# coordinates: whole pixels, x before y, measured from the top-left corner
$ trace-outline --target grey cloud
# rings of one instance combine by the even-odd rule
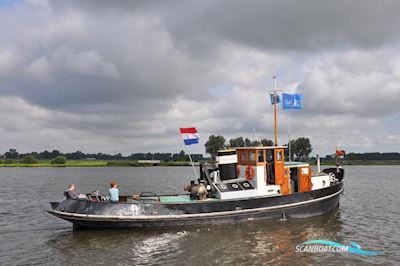
[[[144,99],[151,101],[155,99],[167,102],[172,100],[179,96],[195,97],[199,98],[205,97],[206,91],[201,92],[198,88],[205,88],[209,81],[204,77],[210,74],[212,70],[208,67],[208,63],[192,61],[189,55],[181,52],[173,47],[167,34],[157,20],[132,16],[121,18],[99,18],[93,15],[84,16],[78,11],[68,10],[59,14],[45,13],[47,20],[35,22],[30,30],[30,40],[31,46],[27,54],[24,44],[19,36],[15,36],[14,54],[5,50],[1,53],[0,66],[8,64],[13,59],[12,55],[18,55],[22,64],[11,73],[6,67],[2,72],[5,76],[3,80],[8,80],[7,85],[0,90],[0,94],[20,96],[34,103],[51,108],[67,110],[74,112],[77,106],[85,104],[92,105],[111,103],[118,105],[124,104],[141,105]],[[18,22],[27,26],[31,22],[29,17],[24,21]],[[23,74],[27,79],[15,78]],[[42,15],[43,11],[39,10],[37,16]],[[21,29],[17,22],[16,29]],[[55,20],[59,15],[60,21]]]
[[[216,75],[216,64],[224,66],[227,60],[221,57],[228,43],[243,45],[249,49],[280,50],[284,51],[288,49],[299,51],[306,49],[332,49],[338,46],[358,45],[364,47],[383,44],[398,38],[391,31],[391,25],[396,25],[397,16],[392,15],[397,9],[395,2],[388,1],[378,9],[375,2],[365,2],[338,3],[315,1],[296,2],[286,1],[254,1],[250,2],[234,1],[203,1],[140,2],[130,1],[111,2],[87,1],[69,1],[65,2],[51,2],[48,11],[35,8],[25,20],[13,26],[18,31],[31,24],[28,37],[13,36],[17,49],[24,50],[26,43],[31,42],[30,53],[18,53],[25,64],[25,74],[38,80],[12,83],[2,92],[6,95],[17,95],[43,106],[73,111],[80,105],[121,104],[126,103],[137,104],[146,99],[156,99],[173,102],[180,96],[205,101],[209,98],[208,87],[222,83],[239,81],[237,72],[231,81],[228,73],[218,72],[222,78]],[[35,13],[45,18],[39,19],[35,17]],[[24,14],[28,10],[22,9],[20,13]],[[364,26],[371,24],[367,31]],[[239,65],[243,62],[231,62]],[[363,10],[357,13],[353,10]]]
[[[307,71],[302,82],[299,85],[299,90],[309,96],[304,98],[305,111],[311,115],[316,113],[331,114],[351,114],[366,118],[386,116],[399,113],[398,100],[400,97],[400,58],[396,52],[397,48],[387,49],[382,49],[358,51],[353,51],[343,52],[322,56],[316,59],[307,66]]]
[[[111,12],[143,14],[160,18],[167,30],[174,38],[176,45],[188,48],[193,52],[197,51],[204,55],[204,49],[211,51],[222,41],[229,41],[265,50],[299,50],[310,51],[343,48],[354,46],[368,48],[380,46],[399,40],[397,33],[400,20],[398,14],[400,10],[400,2],[393,0],[376,1],[372,0],[346,1],[320,1],[316,0],[296,1],[287,0],[283,1],[266,0],[243,1],[238,0],[234,1],[122,1],[115,2],[103,1],[83,1],[54,2],[54,6],[79,8],[89,12],[107,14]]]
[[[8,9],[0,9],[0,65],[0,118],[3,122],[0,127],[5,139],[0,148],[6,149],[15,144],[19,150],[59,148],[68,151],[76,149],[93,152],[172,151],[182,148],[176,128],[197,125],[203,141],[210,134],[222,134],[228,138],[241,136],[254,138],[253,127],[261,138],[272,138],[272,111],[267,94],[272,87],[271,76],[278,74],[279,88],[304,94],[304,110],[291,113],[293,136],[309,136],[312,142],[322,146],[319,151],[330,152],[333,145],[348,145],[354,149],[389,149],[399,138],[398,129],[388,123],[379,131],[381,117],[393,122],[398,115],[397,100],[400,96],[400,59],[398,51],[399,3],[392,1],[377,2],[373,1],[116,1],[50,1],[48,6],[33,6],[28,2],[19,3]],[[280,113],[279,131],[281,143],[286,143],[287,119]],[[378,135],[388,135],[379,147],[370,143]],[[343,127],[358,133],[349,137]],[[194,152],[203,152],[204,148],[200,145],[194,148]],[[31,143],[26,139],[26,133],[30,135]]]

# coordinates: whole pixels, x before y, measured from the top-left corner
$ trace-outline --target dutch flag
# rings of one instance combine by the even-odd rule
[[[193,128],[180,128],[180,132],[183,140],[186,146],[187,145],[198,144],[199,142],[199,135],[197,132],[196,128],[192,127]]]

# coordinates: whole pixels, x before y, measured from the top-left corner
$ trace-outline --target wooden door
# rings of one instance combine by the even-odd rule
[[[312,188],[310,187],[312,186],[311,179],[311,167],[309,166],[307,167],[300,167],[299,170],[299,192],[304,192],[311,191]]]
[[[284,154],[283,149],[275,149],[274,152],[274,161],[275,183],[276,185],[280,185],[283,184],[284,176]]]

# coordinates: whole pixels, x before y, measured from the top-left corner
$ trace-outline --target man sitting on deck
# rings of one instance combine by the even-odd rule
[[[191,181],[190,185],[184,188],[184,190],[190,192],[190,199],[196,200],[204,200],[207,196],[208,193],[206,188],[204,184],[202,183],[201,183],[198,185],[195,184],[194,180],[191,180]]]
[[[111,188],[109,190],[110,201],[113,202],[119,202],[119,191],[117,187],[117,183],[114,181],[112,181],[111,184]]]
[[[194,188],[197,187],[194,180],[191,180],[189,185],[185,187],[184,186],[184,190],[191,193],[190,195],[190,199],[197,199],[197,189]]]
[[[87,197],[85,195],[77,193],[75,190],[75,185],[71,183],[70,185],[69,183],[67,190],[62,194],[68,199],[87,199]]]
[[[203,200],[207,198],[208,193],[205,185],[203,182],[201,182],[198,187],[198,198],[199,200]]]

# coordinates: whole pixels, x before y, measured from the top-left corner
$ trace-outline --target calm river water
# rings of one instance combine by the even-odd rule
[[[94,190],[107,191],[109,182],[114,179],[118,181],[121,194],[132,194],[144,191],[152,191],[158,193],[182,193],[182,188],[193,176],[192,168],[186,167],[108,168],[0,168],[0,265],[7,265],[400,265],[400,166],[352,166],[346,168],[345,193],[341,198],[341,204],[338,211],[324,216],[301,220],[251,222],[240,224],[175,229],[171,230],[129,230],[73,231],[70,223],[49,215],[44,211],[49,208],[48,202],[62,199],[62,193],[68,183],[75,183],[79,192],[86,193]],[[384,255],[366,256],[344,253],[296,253],[296,245],[312,239],[324,239],[346,244],[357,242],[364,250],[383,251]]]

